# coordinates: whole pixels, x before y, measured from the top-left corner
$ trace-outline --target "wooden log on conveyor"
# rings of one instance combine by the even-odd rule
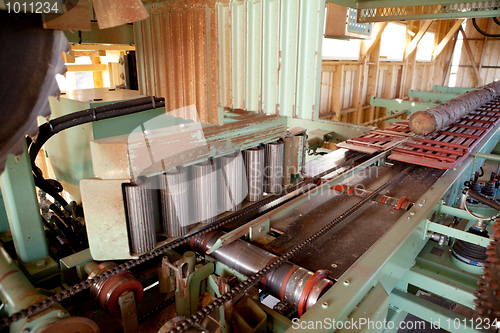
[[[489,84],[472,91],[463,94],[453,99],[447,101],[432,108],[414,113],[409,120],[409,126],[411,131],[418,135],[426,135],[444,129],[453,123],[459,120],[467,114],[500,95],[500,81]]]

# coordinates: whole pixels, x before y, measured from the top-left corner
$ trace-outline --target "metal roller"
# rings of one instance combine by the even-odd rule
[[[193,218],[194,222],[208,223],[215,222],[217,217],[217,179],[215,170],[215,166],[211,160],[207,160],[207,161],[197,164],[191,166],[191,191],[192,201],[194,206],[189,209],[193,214]]]
[[[129,236],[130,246],[131,252],[136,253],[144,253],[153,249],[156,244],[156,237],[154,216],[152,195],[151,190],[151,186],[149,182],[145,182],[139,185],[129,184],[124,185]]]
[[[188,233],[189,229],[188,191],[187,173],[185,168],[177,168],[159,176],[160,187],[162,222],[164,234],[170,237],[179,237]]]
[[[219,191],[219,207],[222,212],[229,211],[236,211],[241,209],[244,193],[243,175],[244,171],[243,160],[240,152],[224,156],[219,159],[220,167],[218,187]]]
[[[247,201],[258,201],[263,199],[264,173],[264,147],[261,146],[248,149],[243,152],[248,188]]]
[[[283,141],[278,141],[266,144],[265,145],[265,156],[264,179],[264,192],[269,193],[278,193],[282,190],[283,176],[283,167],[284,145]]]
[[[262,278],[261,283],[262,288],[267,292],[298,309],[300,316],[318,300],[333,284],[328,278],[328,271],[321,270],[313,272],[289,262],[287,262],[282,265]],[[258,272],[271,262],[277,259],[277,256],[240,239],[238,239],[230,243],[219,248],[211,253],[210,256],[240,273],[246,276],[250,276]],[[226,233],[217,230],[195,238],[190,243],[191,248],[204,254],[208,252],[220,237]]]

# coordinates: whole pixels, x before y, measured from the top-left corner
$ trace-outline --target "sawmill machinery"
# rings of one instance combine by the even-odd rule
[[[354,330],[361,332],[396,332],[400,329],[422,329],[427,325],[453,332],[495,332],[500,318],[498,254],[500,204],[497,199],[500,129],[500,83],[495,82],[470,91],[453,89],[441,93],[415,92],[423,102],[371,99],[372,105],[387,107],[387,115],[363,126],[318,119],[319,79],[325,1],[303,1],[218,3],[219,22],[253,33],[251,21],[238,20],[263,10],[262,26],[277,40],[245,44],[235,35],[234,44],[218,53],[216,43],[202,43],[208,57],[188,55],[205,76],[201,80],[181,82],[159,70],[171,49],[160,43],[163,35],[161,6],[151,1],[144,1],[152,21],[135,25],[140,91],[104,88],[69,91],[47,103],[45,96],[58,94],[54,80],[44,78],[64,71],[59,54],[69,48],[60,31],[37,30],[37,37],[22,35],[25,47],[44,39],[44,58],[51,59],[50,70],[22,75],[22,79],[38,84],[24,99],[9,81],[5,102],[8,108],[28,110],[11,119],[1,112],[4,145],[0,150],[1,187],[0,224],[0,330],[12,332],[326,332]],[[361,22],[382,15],[388,20],[415,7],[430,18],[493,16],[499,11],[495,0],[471,7],[421,5],[400,7],[394,17],[368,8],[370,1],[338,1],[359,9]],[[193,6],[193,12],[206,21],[204,33],[217,34],[210,9]],[[284,30],[271,28],[277,12],[290,13],[279,22],[285,27],[297,25],[296,35],[281,36]],[[177,98],[192,97],[200,93],[203,102],[176,106]],[[230,62],[263,71],[241,75],[240,66],[224,67]],[[15,49],[11,57],[31,57],[37,54]],[[114,2],[95,1],[97,14]],[[2,34],[0,41],[15,44],[14,35]],[[107,27],[118,24],[109,17],[98,20]],[[390,125],[381,129],[369,125],[386,120]],[[250,47],[256,56],[244,57],[244,47]],[[141,3],[141,15],[124,23],[147,17]],[[276,41],[291,46],[278,50]],[[44,115],[36,131],[36,116]],[[4,19],[0,23],[17,33]]]
[[[2,250],[0,294],[5,314],[0,323],[12,331],[75,331],[86,332],[126,330],[186,332],[295,331],[329,331],[359,322],[363,331],[396,331],[409,312],[451,331],[460,324],[463,330],[494,330],[497,317],[497,227],[496,175],[479,175],[484,160],[500,161],[493,152],[499,140],[498,133],[500,89],[495,82],[425,111],[427,118],[451,105],[466,104],[456,120],[425,136],[412,133],[406,120],[382,129],[371,128],[338,144],[339,150],[321,155],[307,155],[319,130],[308,126],[323,126],[321,141],[329,141],[335,133],[333,122],[303,122],[304,128],[283,117],[241,112],[231,115],[235,121],[219,126],[186,121],[157,111],[165,105],[161,98],[141,97],[94,107],[54,119],[40,126],[39,138],[29,143],[19,162],[9,156],[2,178],[2,192],[13,234]],[[83,144],[90,151],[93,175],[78,182],[83,207],[58,201],[58,183],[45,177],[34,161],[43,144],[51,157],[50,141],[84,124],[93,125],[95,140],[73,142],[70,151]],[[19,195],[18,176],[32,176],[31,189],[44,239],[48,238],[50,256],[25,264],[37,254],[19,240],[28,232],[13,225],[17,208],[26,212],[34,207],[10,207]],[[147,121],[128,134],[99,138],[99,121],[125,125],[131,116],[148,115],[159,126],[147,128]],[[470,312],[455,312],[434,304],[436,297]],[[114,92],[102,92],[103,102],[111,101]],[[43,189],[38,201],[35,196],[34,183]],[[69,97],[56,103],[83,103]],[[54,290],[51,294],[33,286]],[[409,124],[420,114],[416,111]]]

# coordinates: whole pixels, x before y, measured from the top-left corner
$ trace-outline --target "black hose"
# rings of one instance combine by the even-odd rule
[[[137,100],[115,103],[99,107],[76,112],[52,120],[44,124],[39,127],[39,133],[36,141],[31,144],[29,151],[31,160],[34,161],[39,151],[43,145],[49,138],[63,130],[76,126],[87,123],[116,117],[131,114],[148,110],[164,106],[165,104],[163,98],[154,98],[154,103],[151,97],[137,99],[144,101],[145,98],[149,102],[137,105],[137,103],[123,107],[124,103],[130,103]]]
[[[54,135],[66,129],[83,124],[140,112],[165,106],[164,98],[158,97],[144,97],[136,99],[122,102],[114,103],[73,113],[52,120],[44,124],[39,127],[39,133],[35,142],[29,142],[29,153],[33,169],[35,181],[35,185],[50,195],[57,201],[67,210],[69,209],[68,203],[59,195],[58,190],[44,178],[39,168],[36,167],[35,162],[36,157],[42,146]]]
[[[495,38],[496,37],[500,37],[500,34],[491,34],[486,32],[479,28],[479,26],[478,26],[475,18],[473,18],[472,21],[473,25],[478,32],[487,37],[491,37]]]
[[[500,21],[495,17],[493,17],[493,21],[498,25],[500,25]]]

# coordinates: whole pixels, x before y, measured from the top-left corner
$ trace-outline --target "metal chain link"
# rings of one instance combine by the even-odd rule
[[[100,274],[91,279],[85,280],[41,301],[0,320],[0,330],[8,326],[21,319],[26,318],[42,311],[57,303],[69,298],[82,291],[88,289],[94,284],[103,281],[116,274],[126,271],[143,263],[159,256],[170,250],[180,246],[203,233],[212,231],[230,222],[235,221],[244,216],[252,212],[309,184],[315,183],[323,177],[335,171],[350,165],[362,158],[368,159],[376,154],[365,155],[361,154],[342,164],[327,170],[311,178],[306,179],[292,186],[285,189],[278,194],[270,196],[243,209],[226,216],[209,225],[203,227],[189,234],[179,238],[164,245],[137,259],[127,261]]]
[[[413,165],[406,168],[395,177],[379,187],[366,197],[348,209],[332,221],[317,231],[309,237],[253,275],[213,301],[210,304],[199,310],[189,318],[179,323],[167,333],[177,333],[184,332],[193,326],[197,322],[201,321],[205,316],[235,297],[244,292],[257,283],[268,273],[285,263],[288,259],[325,234],[359,209],[368,202],[373,200],[379,193],[398,180],[416,166]]]

